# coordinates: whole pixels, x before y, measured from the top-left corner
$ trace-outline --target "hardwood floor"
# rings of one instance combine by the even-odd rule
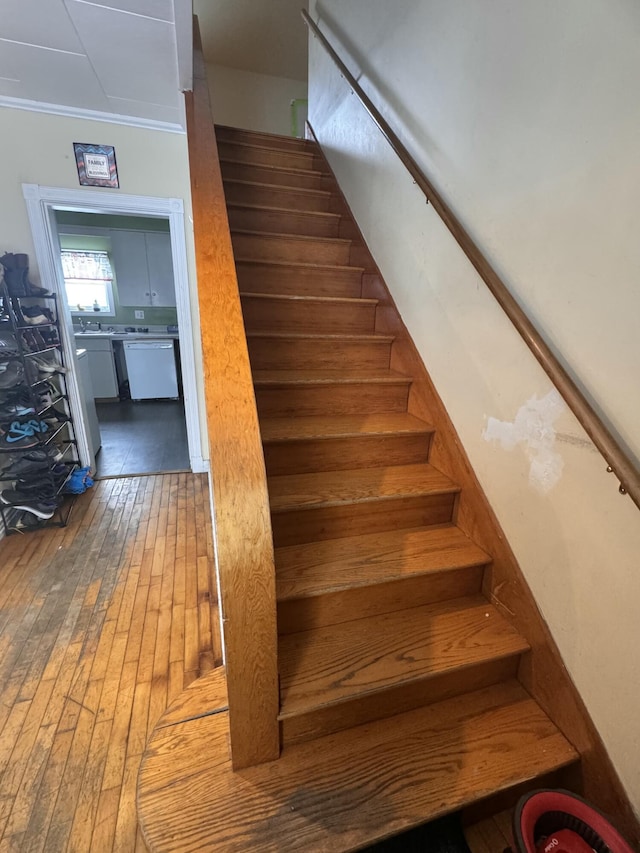
[[[0,851],[116,851],[124,853],[146,849],[137,829],[135,794],[137,771],[148,735],[166,706],[192,681],[221,662],[207,480],[206,475],[172,474],[100,481],[77,501],[68,527],[9,537],[0,542]]]

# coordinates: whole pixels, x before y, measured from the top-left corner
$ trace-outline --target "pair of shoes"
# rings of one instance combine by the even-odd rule
[[[54,322],[53,314],[50,310],[43,306],[38,305],[32,306],[23,306],[21,305],[19,310],[25,324],[30,325],[46,325]]]
[[[50,501],[55,499],[57,489],[51,477],[40,475],[20,479],[16,481],[16,488],[12,489],[5,489],[0,492],[0,500],[6,503],[14,503],[26,499],[36,499],[44,501]]]
[[[26,408],[32,407],[33,403],[32,398],[28,388],[24,384],[11,388],[2,390],[2,407],[7,407],[15,405],[20,405]]]
[[[26,455],[13,462],[3,470],[3,476],[7,478],[12,477],[19,479],[35,475],[41,475],[49,470],[52,464],[52,460],[43,453],[42,458],[28,459]],[[41,453],[37,449],[32,453]]]
[[[46,349],[48,345],[44,335],[36,328],[32,329],[26,329],[22,331],[21,335],[24,348],[27,353],[36,353]]]
[[[61,391],[51,382],[47,382],[38,388],[35,393],[36,393],[41,409],[51,406],[61,398]]]
[[[18,419],[12,422],[7,430],[0,435],[0,449],[21,449],[35,447],[40,443],[39,434],[43,434],[49,431],[49,426],[45,421],[34,418],[24,419]]]
[[[39,526],[42,522],[42,520],[32,513],[27,511],[17,511],[13,519],[7,522],[7,531],[23,533],[26,531],[33,529]]]
[[[54,354],[52,358],[42,354],[34,354],[29,356],[30,363],[34,364],[40,373],[47,374],[55,374],[53,373],[63,374],[67,373],[67,368],[61,365],[56,359]]]
[[[16,418],[21,418],[27,415],[35,415],[34,407],[26,406],[19,402],[6,402],[1,404],[0,405],[0,424],[10,421]]]
[[[14,335],[9,331],[0,331],[0,359],[4,356],[10,357],[19,355],[19,348]]]
[[[50,295],[49,291],[44,288],[32,284],[28,279],[28,255],[22,254],[5,253],[0,259],[0,263],[4,268],[4,279],[10,295],[16,297],[40,297]]]
[[[45,421],[53,428],[63,423],[70,422],[71,418],[65,412],[55,408],[51,408],[41,417]]]
[[[6,361],[0,363],[0,389],[7,389],[12,388],[22,383],[24,376],[24,369],[22,363],[18,361]]]
[[[14,490],[3,490],[0,494],[0,501],[6,505],[12,506],[16,509],[29,512],[43,520],[51,518],[58,507],[58,501],[54,498],[46,495],[46,493],[40,494],[37,493],[31,494]]]
[[[21,454],[20,459],[12,463],[8,469],[10,475],[17,470],[21,462],[37,463],[43,463],[47,468],[56,463],[61,461],[63,457],[62,453],[56,445],[52,444],[47,446],[30,449],[26,452]]]

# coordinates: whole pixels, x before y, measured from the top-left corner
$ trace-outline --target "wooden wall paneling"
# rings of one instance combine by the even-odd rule
[[[237,769],[275,759],[279,755],[277,649],[274,561],[265,470],[224,196],[197,21],[194,34],[194,92],[186,94],[187,121],[207,415],[209,437],[217,563],[221,590],[230,714],[230,736],[233,766]],[[195,565],[187,563],[187,571],[195,571]]]

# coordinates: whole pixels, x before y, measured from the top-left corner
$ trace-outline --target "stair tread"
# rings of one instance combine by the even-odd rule
[[[302,242],[313,242],[330,243],[349,244],[353,241],[347,238],[333,237],[314,236],[276,232],[268,232],[244,229],[230,228],[231,234],[238,234],[248,236],[254,236],[271,239],[277,239],[292,240]]]
[[[395,340],[395,336],[391,335],[375,334],[339,333],[340,334],[320,333],[290,332],[278,332],[258,330],[250,330],[246,332],[246,338],[264,338],[276,340],[325,341],[354,341],[366,343],[378,343],[387,345]]]
[[[236,256],[235,259],[236,264],[264,265],[272,267],[280,267],[289,269],[294,268],[333,271],[352,271],[363,272],[365,268],[349,265],[311,263],[307,263],[300,261],[293,261],[247,258],[240,256]]]
[[[366,383],[377,384],[402,384],[412,382],[411,378],[392,370],[370,370],[258,370],[253,372],[254,385],[258,386],[273,385],[299,385],[358,384]]]
[[[406,497],[440,494],[450,494],[459,491],[459,487],[445,475],[427,463],[379,468],[331,471],[308,474],[296,474],[280,475],[268,478],[271,512],[284,512],[296,509],[308,509],[346,505]]]
[[[423,575],[433,574],[453,569],[485,565],[491,558],[454,525],[442,527],[384,531],[344,538],[275,548],[277,600],[282,601],[330,593]]]
[[[577,753],[538,706],[516,682],[507,682],[373,723],[284,748],[281,759],[234,774],[230,763],[228,714],[223,705],[211,713],[154,731],[141,769],[138,804],[144,835],[151,851],[162,850],[168,853],[187,850],[258,853],[299,853],[343,853],[360,849],[480,799],[576,762]]]
[[[280,301],[284,303],[298,302],[311,303],[317,303],[321,305],[334,304],[361,305],[377,305],[379,300],[374,298],[356,297],[328,296],[321,296],[302,294],[280,294],[246,291],[242,291],[241,297],[269,301]]]
[[[228,157],[221,157],[220,162],[222,169],[224,181],[224,164],[231,164],[245,168],[251,168],[266,169],[275,173],[280,173],[283,175],[289,174],[295,177],[328,177],[328,173],[315,169],[298,169],[294,167],[287,166],[287,167],[270,164],[260,164],[238,160]],[[292,185],[282,184],[283,187],[289,187]]]
[[[528,650],[528,644],[485,598],[479,595],[471,598],[421,606],[286,635],[279,639],[278,655],[281,705],[280,720],[390,689],[397,686],[472,666],[483,662],[516,655]]]
[[[278,192],[288,192],[294,194],[301,194],[311,197],[330,198],[332,194],[329,190],[312,189],[301,187],[294,187],[287,185],[280,186],[262,182],[243,179],[231,178],[223,178],[224,184],[233,184],[251,187],[257,187],[266,191],[272,191],[277,188]]]
[[[409,413],[388,413],[382,414],[319,416],[310,416],[294,418],[266,418],[262,420],[260,426],[263,442],[288,441],[353,437],[367,435],[412,434],[432,433],[434,428]]]
[[[229,202],[226,209],[239,209],[263,212],[267,213],[288,214],[315,219],[322,219],[337,222],[342,218],[340,214],[322,211],[317,211],[301,210],[294,208],[287,208],[279,206],[272,206],[241,202]]]
[[[307,149],[315,152],[320,148],[315,141],[308,139],[286,135],[272,133],[265,131],[252,131],[227,125],[219,124],[215,123],[216,136],[220,133],[233,137],[230,139],[224,139],[225,142],[235,142],[238,137],[249,137],[259,139],[265,139],[270,142],[279,143],[285,143],[289,147],[293,146],[302,150]]]
[[[275,152],[289,154],[307,159],[312,158],[317,154],[317,150],[300,151],[298,150],[277,148],[270,146],[247,142],[240,140],[231,140],[225,139],[220,140],[218,144],[222,143],[242,149]]]

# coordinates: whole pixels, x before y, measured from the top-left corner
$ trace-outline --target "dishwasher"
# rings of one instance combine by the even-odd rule
[[[125,360],[128,376],[130,392],[132,400],[167,398],[178,399],[178,388],[175,357],[173,340],[161,339],[150,339],[146,340],[124,341]]]

